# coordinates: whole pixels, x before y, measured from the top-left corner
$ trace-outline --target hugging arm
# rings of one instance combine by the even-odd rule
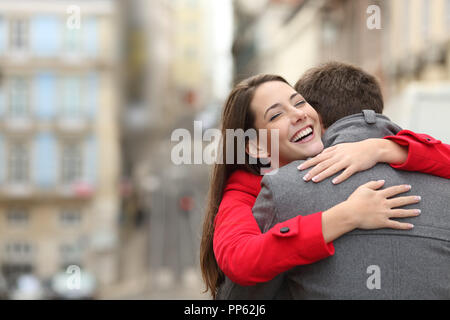
[[[300,171],[315,165],[304,177],[305,181],[313,180],[315,182],[319,182],[343,170],[345,170],[331,182],[335,184],[342,182],[357,172],[369,169],[380,162],[389,163],[393,168],[401,170],[422,172],[446,178],[450,178],[450,146],[425,134],[417,134],[408,130],[403,130],[394,136],[388,136],[383,139],[369,139],[353,143],[342,143],[326,149],[319,155],[305,162],[299,166]]]
[[[323,239],[321,223],[321,211],[306,217],[298,216],[275,226],[263,234],[251,212],[255,199],[251,195],[235,190],[230,190],[225,193],[218,212],[215,224],[213,247],[217,262],[222,271],[234,282],[246,286],[269,281],[279,274],[295,266],[312,263],[335,253],[333,244],[326,244]],[[275,209],[271,200],[272,196],[270,189],[263,189],[261,195],[265,201],[262,201],[261,211],[272,223],[276,218]],[[289,232],[284,233],[285,227],[289,228]]]
[[[246,286],[271,280],[277,275],[295,266],[313,263],[334,254],[334,247],[331,242],[342,235],[356,228],[371,229],[383,228],[410,229],[410,225],[389,219],[415,216],[419,214],[414,210],[403,210],[398,207],[419,202],[415,197],[400,197],[393,199],[387,199],[410,190],[404,186],[396,186],[381,190],[376,190],[383,186],[384,181],[373,181],[358,187],[347,200],[323,212],[319,212],[304,216],[300,215],[301,208],[296,208],[298,215],[281,223],[277,209],[281,200],[274,197],[269,177],[263,182],[258,202],[253,209],[254,196],[238,190],[229,190],[224,194],[215,223],[213,247],[218,267],[234,282]]]
[[[441,142],[426,134],[418,134],[408,130],[403,130],[394,136],[388,136],[384,138],[394,142],[408,149],[407,159],[402,163],[398,164],[391,163],[391,166],[396,169],[411,171],[417,171],[450,179],[450,145]]]

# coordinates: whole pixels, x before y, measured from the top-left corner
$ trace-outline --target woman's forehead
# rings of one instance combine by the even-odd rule
[[[253,105],[264,107],[262,106],[270,107],[266,104],[281,103],[288,100],[292,94],[296,92],[291,86],[283,82],[279,81],[271,81],[262,84],[256,89],[253,100]]]

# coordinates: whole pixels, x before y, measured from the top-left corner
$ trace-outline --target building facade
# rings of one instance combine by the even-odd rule
[[[377,0],[323,0],[318,1],[304,0],[268,0],[258,7],[249,7],[245,1],[235,0],[236,6],[237,30],[234,45],[234,53],[236,70],[234,78],[238,79],[259,73],[274,73],[282,75],[293,85],[300,78],[304,71],[321,63],[332,60],[355,64],[377,77],[381,85],[385,102],[385,113],[402,126],[420,132],[427,132],[445,141],[450,140],[450,133],[444,120],[450,116],[449,92],[450,72],[450,0],[403,0],[399,1]],[[436,119],[435,114],[443,115]]]
[[[134,225],[134,230],[123,237],[123,256],[131,257],[132,253],[128,245],[146,239],[146,245],[134,250],[134,254],[146,255],[147,260],[133,259],[139,265],[125,267],[123,275],[134,273],[137,282],[143,283],[145,273],[149,275],[148,288],[153,297],[164,296],[180,297],[191,291],[194,298],[200,297],[199,238],[208,186],[208,166],[200,164],[175,165],[171,158],[171,150],[177,143],[170,140],[175,129],[186,129],[191,132],[192,142],[199,137],[193,135],[193,120],[201,121],[205,130],[217,124],[223,102],[230,89],[232,60],[230,52],[231,42],[231,0],[221,1],[193,0],[130,0],[127,14],[128,38],[137,40],[132,44],[137,48],[143,48],[138,55],[131,54],[126,70],[131,71],[129,81],[136,84],[130,92],[123,110],[122,134],[124,177],[133,195],[125,197],[124,202],[128,209],[128,222],[141,210],[147,218],[145,227]],[[136,241],[138,233],[144,235]],[[133,270],[146,270],[139,274]],[[189,203],[188,210],[182,203]],[[202,141],[197,141],[198,145],[202,146]]]
[[[388,83],[386,87],[386,113],[403,127],[419,132],[425,132],[445,142],[450,141],[450,133],[446,119],[450,118],[450,0],[414,0],[410,1],[389,1],[388,11],[385,18],[388,20],[389,30],[387,37],[388,46],[386,48],[390,58],[384,65],[384,73]]]
[[[120,92],[117,86],[118,32],[116,3],[109,0],[77,1],[75,7],[71,1],[5,1],[0,2],[0,70],[2,77],[0,88],[0,259],[1,271],[11,284],[23,273],[30,273],[45,281],[74,263],[95,275],[100,285],[114,282],[116,277],[117,218],[119,207],[117,188],[120,168],[117,117],[120,100]]]

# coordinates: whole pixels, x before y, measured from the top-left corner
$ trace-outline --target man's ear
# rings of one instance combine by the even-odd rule
[[[270,153],[266,149],[259,146],[258,147],[257,139],[249,139],[249,140],[246,145],[246,153],[250,156],[256,159],[261,158],[268,158],[270,157]]]

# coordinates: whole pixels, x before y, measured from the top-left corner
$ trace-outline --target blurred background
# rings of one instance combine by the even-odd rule
[[[223,103],[233,85],[245,77],[260,73],[279,73],[293,84],[309,68],[330,60],[350,62],[377,76],[382,86],[388,116],[405,128],[430,134],[448,143],[450,134],[450,0],[444,0],[213,0],[0,0],[0,298],[7,299],[210,299],[203,291],[199,265],[199,243],[211,166],[205,164],[175,165],[171,160],[171,133],[182,127],[192,132],[191,139],[201,143],[201,136],[194,134],[194,121],[201,121],[202,130],[218,127]]]

